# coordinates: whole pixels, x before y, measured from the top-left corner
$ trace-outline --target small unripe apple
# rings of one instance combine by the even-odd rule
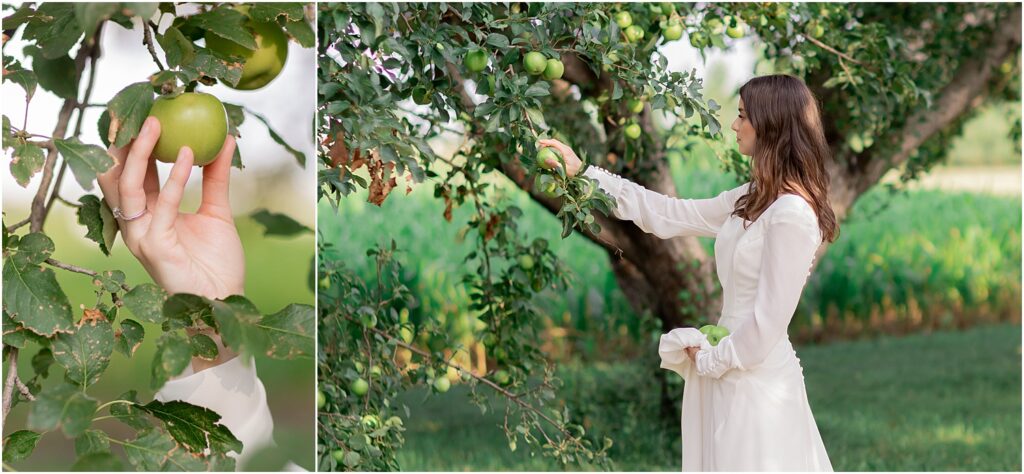
[[[551,58],[546,60],[546,66],[543,72],[543,77],[548,80],[553,80],[561,78],[564,72],[564,64],[560,60]]]
[[[627,107],[630,112],[634,114],[638,114],[642,112],[644,108],[644,102],[638,99],[630,99],[627,103]]]
[[[547,60],[541,52],[531,51],[524,56],[524,68],[530,75],[538,75],[543,73],[547,67]]]
[[[642,132],[641,127],[637,124],[633,123],[626,126],[624,130],[624,134],[631,139],[635,139],[639,138]]]
[[[489,60],[487,51],[482,49],[477,49],[467,53],[464,59],[464,63],[468,70],[472,72],[479,72],[485,69]]]
[[[368,392],[369,386],[368,382],[362,378],[358,378],[350,384],[350,388],[356,396],[363,396]]]
[[[625,33],[628,41],[633,42],[637,42],[642,40],[645,33],[643,29],[635,25],[633,25],[625,29]]]
[[[538,165],[542,168],[548,170],[554,169],[555,167],[559,166],[561,159],[560,153],[555,149],[551,147],[543,147],[538,153],[537,157]]]
[[[632,18],[629,12],[622,11],[614,14],[614,20],[621,30],[630,27],[633,23]]]
[[[446,376],[442,376],[444,377],[439,377],[435,379],[433,386],[435,390],[439,393],[444,393],[449,390],[451,385],[451,381]]]
[[[317,409],[323,409],[327,402],[325,394],[321,391],[318,390],[316,398]]]

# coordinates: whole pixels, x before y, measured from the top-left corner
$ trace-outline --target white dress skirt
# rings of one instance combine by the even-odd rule
[[[236,469],[245,467],[245,463],[262,450],[276,446],[273,439],[274,424],[267,401],[265,388],[256,372],[255,364],[252,358],[235,357],[227,362],[195,373],[190,364],[182,374],[166,383],[154,396],[156,400],[167,402],[176,400],[207,408],[221,415],[220,423],[228,428],[244,445],[241,453],[231,452],[227,454],[236,460]],[[289,471],[304,471],[301,467],[289,462],[282,470]]]
[[[662,336],[659,351],[662,367],[680,374],[685,380],[682,408],[682,471],[832,471],[832,467],[810,409],[801,364],[786,333],[822,239],[815,214],[809,203],[796,194],[782,194],[758,219],[745,228],[743,219],[732,215],[737,199],[747,192],[749,182],[708,199],[680,199],[659,194],[598,167],[590,166],[583,175],[593,179],[615,200],[614,217],[634,222],[644,231],[665,239],[684,236],[715,237],[716,270],[723,289],[723,307],[718,324],[731,332],[714,347],[696,328],[678,328]],[[685,347],[700,346],[695,365],[686,354]]]

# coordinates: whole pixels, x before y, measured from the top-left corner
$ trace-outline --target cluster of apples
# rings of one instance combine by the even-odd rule
[[[707,336],[708,341],[712,346],[716,346],[722,339],[729,335],[729,330],[725,327],[713,325],[705,325],[700,328],[699,331]]]
[[[161,134],[152,154],[159,161],[171,163],[176,161],[180,148],[187,146],[193,151],[194,166],[203,166],[213,162],[224,143],[228,129],[226,110],[222,102],[211,94],[196,92],[188,92],[173,96],[162,96],[156,100],[150,110],[149,115],[157,118],[161,125]],[[207,48],[226,56],[242,57],[244,61],[241,78],[236,85],[224,84],[234,89],[250,91],[264,87],[279,75],[287,59],[288,39],[283,30],[277,23],[256,21],[249,17],[247,5],[232,7],[247,16],[246,27],[253,32],[257,48],[250,50],[234,42],[207,32],[205,39]]]

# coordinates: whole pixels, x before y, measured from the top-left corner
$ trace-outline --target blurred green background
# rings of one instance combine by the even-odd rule
[[[951,148],[949,160],[895,196],[879,185],[859,199],[807,286],[790,331],[804,365],[813,411],[836,470],[1021,470],[1021,159],[1009,133],[1019,102],[982,108]],[[530,238],[545,237],[576,277],[569,291],[541,293],[537,306],[545,311],[540,347],[558,361],[565,384],[560,397],[584,415],[592,435],[610,434],[618,443],[611,452],[618,470],[679,470],[679,415],[666,419],[658,411],[656,343],[619,289],[604,251],[579,234],[560,240],[560,222],[503,177],[493,177],[502,198],[524,210],[519,228]],[[335,245],[323,258],[341,259],[365,278],[373,278],[373,262],[363,257],[366,248],[396,240],[405,280],[423,306],[457,333],[473,327],[467,290],[461,283],[462,261],[474,244],[456,239],[472,209],[456,208],[451,224],[443,220],[444,202],[434,198],[432,183],[423,183],[410,194],[395,193],[379,208],[366,202],[365,191],[344,199],[337,213],[327,203],[320,203],[318,226],[325,239]],[[400,461],[403,470],[560,470],[558,466],[522,445],[512,453],[499,427],[502,401],[484,416],[466,400],[464,387],[458,386],[448,394],[431,396],[417,389],[400,397],[412,412]],[[711,197],[740,183],[735,176],[723,172],[711,148],[699,143],[692,151],[668,153],[679,196],[693,198]],[[729,89],[723,60],[707,69],[707,96],[723,104],[721,122],[728,125],[735,118],[737,99]],[[431,143],[439,150],[451,149],[443,137]],[[899,170],[886,175],[882,183],[895,183]],[[725,132],[725,146],[734,146],[734,134]],[[710,253],[713,239],[700,239]]]

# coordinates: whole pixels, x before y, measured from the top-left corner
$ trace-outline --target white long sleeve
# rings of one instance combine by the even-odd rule
[[[736,200],[747,192],[748,183],[721,193],[714,198],[700,199],[673,198],[650,190],[596,166],[589,166],[583,175],[595,180],[601,188],[615,199],[616,203],[613,214],[616,218],[633,222],[644,231],[665,239],[683,236],[714,237],[734,209]]]
[[[715,346],[705,347],[698,351],[696,359],[697,373],[702,376],[718,378],[731,369],[745,369],[754,367],[763,362],[770,352],[786,335],[788,326],[798,305],[801,293],[809,276],[815,253],[821,242],[821,235],[814,215],[808,210],[788,205],[773,212],[765,232],[762,255],[762,261],[753,311],[753,315]]]

